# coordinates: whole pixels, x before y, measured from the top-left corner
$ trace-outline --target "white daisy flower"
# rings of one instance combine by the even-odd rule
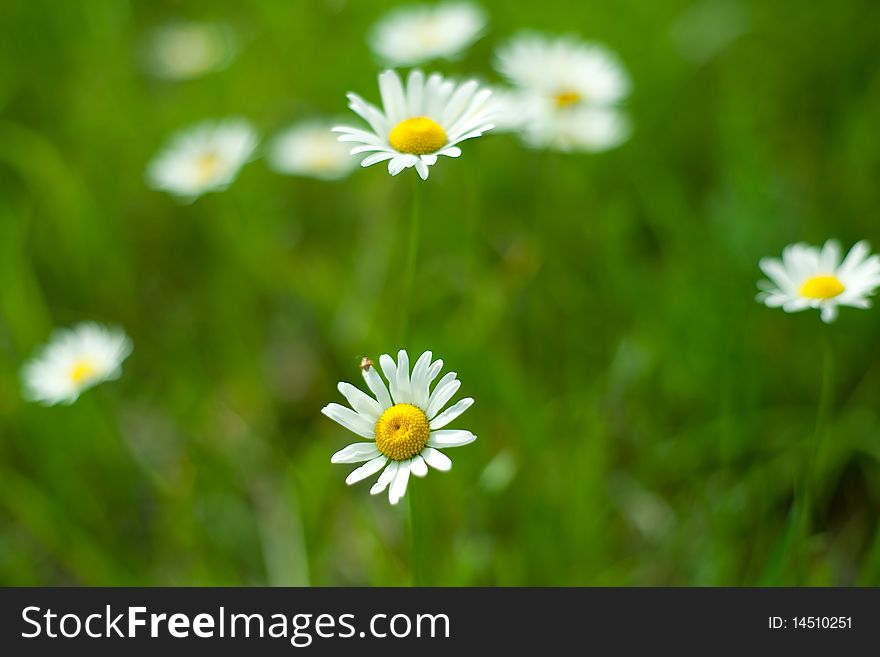
[[[595,152],[609,149],[625,141],[630,132],[629,121],[616,106],[629,95],[630,85],[629,78],[617,57],[602,45],[569,37],[549,38],[532,34],[523,34],[513,39],[497,53],[496,67],[514,86],[519,95],[517,101],[525,115],[522,131],[525,142],[535,147],[572,151],[577,150]]]
[[[486,13],[480,8],[468,2],[448,2],[435,5],[411,5],[395,9],[376,24],[370,34],[369,41],[374,52],[390,66],[411,66],[440,58],[452,59],[458,56],[481,36],[487,22]]]
[[[147,181],[154,189],[166,191],[190,202],[206,192],[223,190],[234,180],[241,168],[253,155],[258,142],[258,136],[254,128],[245,120],[235,118],[217,122],[204,122],[175,135],[164,149],[149,165],[147,171]]]
[[[145,66],[151,74],[161,78],[177,80],[190,79],[225,68],[232,60],[236,52],[236,41],[234,33],[227,25],[193,22],[174,22],[155,29],[149,36],[145,54]]]
[[[116,379],[120,376],[122,363],[132,351],[131,341],[121,329],[109,328],[93,322],[86,322],[69,329],[62,329],[55,332],[50,341],[35,358],[26,363],[22,370],[25,398],[31,401],[39,401],[47,405],[62,403],[72,404],[83,391],[104,381]]]
[[[369,361],[362,368],[363,377],[374,398],[345,382],[338,383],[338,388],[353,409],[332,402],[322,409],[322,413],[367,440],[349,445],[332,456],[331,463],[364,463],[349,474],[345,482],[351,485],[383,470],[370,492],[375,495],[389,488],[389,501],[395,505],[405,494],[410,474],[420,477],[427,475],[428,465],[443,472],[451,469],[451,460],[438,449],[463,446],[476,440],[476,436],[469,431],[444,428],[472,405],[473,398],[465,398],[443,410],[460,386],[456,373],[450,372],[443,376],[431,391],[431,384],[442,370],[443,360],[432,361],[432,352],[424,352],[416,362],[410,374],[408,353],[401,349],[397,363],[387,354],[380,357],[380,365],[389,383],[388,387]]]
[[[493,107],[488,101],[492,91],[481,87],[476,80],[470,80],[458,85],[435,73],[426,79],[420,70],[410,71],[405,89],[397,72],[389,70],[378,75],[383,107],[382,111],[356,94],[348,93],[349,107],[369,124],[371,130],[343,126],[332,129],[341,134],[339,141],[360,143],[351,150],[351,154],[370,153],[360,164],[364,167],[387,160],[389,173],[394,176],[406,168],[414,167],[422,179],[427,179],[430,166],[437,162],[438,156],[459,157],[462,150],[456,145],[465,140],[478,137],[493,127],[491,122]]]
[[[857,308],[867,308],[871,306],[870,298],[880,284],[880,256],[871,254],[867,242],[861,241],[854,245],[841,263],[841,245],[835,240],[828,240],[821,249],[804,243],[792,244],[785,248],[781,259],[765,258],[760,261],[759,266],[769,280],[762,280],[757,284],[761,290],[756,299],[769,307],[780,307],[787,312],[797,312],[809,308],[820,310],[822,320],[828,324],[836,319],[839,306],[849,306]]]
[[[268,157],[270,166],[280,173],[318,178],[324,180],[336,180],[344,177],[357,167],[357,161],[349,154],[349,147],[339,141],[331,132],[332,126],[322,121],[309,121],[292,127],[277,136],[270,147]]]

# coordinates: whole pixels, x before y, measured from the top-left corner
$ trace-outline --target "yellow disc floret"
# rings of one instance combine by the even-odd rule
[[[430,434],[430,430],[427,415],[419,408],[410,404],[397,404],[384,411],[377,422],[375,428],[376,445],[383,454],[393,460],[399,461],[408,459],[420,453],[425,446]]]
[[[447,137],[443,128],[436,122],[430,118],[423,116],[403,120],[392,129],[388,137],[389,144],[396,150],[402,153],[421,155],[433,153],[441,149],[447,142]]]
[[[218,154],[214,152],[205,152],[196,159],[196,171],[197,177],[200,183],[205,183],[213,179],[218,174],[220,163],[220,158]]]
[[[554,99],[557,107],[562,108],[570,107],[579,103],[583,100],[583,96],[578,92],[569,90],[565,90],[555,94]]]
[[[825,300],[833,298],[844,292],[845,287],[841,281],[833,274],[820,274],[809,278],[801,285],[800,292],[801,296],[812,299],[821,300]]]
[[[97,369],[93,363],[84,359],[82,359],[75,362],[71,368],[69,375],[71,380],[78,385],[83,383],[92,378],[97,373]]]

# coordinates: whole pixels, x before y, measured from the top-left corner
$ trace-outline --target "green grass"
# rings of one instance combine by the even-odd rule
[[[880,312],[845,309],[830,331],[836,368],[827,441],[809,474],[821,374],[821,324],[816,313],[789,315],[755,304],[757,261],[796,240],[880,241],[878,225],[880,5],[867,1],[805,6],[802,2],[606,2],[482,3],[491,13],[491,30],[461,61],[430,68],[497,81],[490,64],[494,46],[523,26],[603,40],[622,57],[633,78],[631,141],[599,156],[526,151],[511,135],[492,135],[466,144],[461,160],[442,162],[423,186],[421,248],[407,345],[399,345],[412,171],[391,179],[380,165],[333,184],[278,176],[259,159],[226,191],[185,205],[145,187],[143,168],[170,133],[206,118],[243,114],[268,137],[298,118],[346,115],[346,90],[377,100],[376,71],[363,36],[386,2],[216,2],[204,7],[173,2],[11,0],[0,10],[0,583],[114,585],[397,585],[411,582],[407,510],[343,482],[347,469],[328,462],[350,436],[319,413],[341,380],[357,381],[359,356],[430,348],[458,373],[475,404],[460,423],[480,436],[474,445],[452,451],[453,471],[417,480],[420,573],[425,583],[451,585],[627,585],[880,584]],[[136,346],[120,380],[88,392],[75,405],[46,408],[21,400],[18,369],[56,327],[91,319],[125,326]],[[140,71],[137,51],[148,29],[178,17],[229,21],[246,43],[229,69],[189,82],[159,82]],[[813,509],[802,524],[792,494],[805,481]]]

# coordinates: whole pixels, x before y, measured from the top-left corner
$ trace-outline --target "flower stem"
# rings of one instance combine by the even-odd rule
[[[420,528],[423,510],[419,506],[418,494],[411,481],[407,491],[407,496],[409,512],[410,566],[410,586],[425,586],[425,581],[422,570],[423,566],[421,556],[423,549],[421,540],[422,534]]]
[[[400,342],[403,349],[408,338],[409,324],[413,306],[413,291],[419,247],[419,237],[421,216],[420,207],[420,201],[419,178],[413,174],[413,186],[411,202],[411,212],[406,261],[404,273],[404,305],[401,320]]]
[[[817,475],[824,457],[824,449],[830,433],[830,421],[833,402],[833,387],[834,361],[830,332],[827,326],[823,325],[821,333],[822,369],[813,443],[799,488],[798,501],[801,517],[800,528],[803,542],[799,564],[799,584],[805,584],[804,567],[808,559],[809,539],[812,533],[812,522],[814,513],[813,492],[818,488]]]

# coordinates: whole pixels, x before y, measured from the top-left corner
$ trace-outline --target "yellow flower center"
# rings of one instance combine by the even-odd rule
[[[837,277],[832,274],[819,274],[808,279],[803,283],[800,289],[801,296],[813,299],[824,300],[833,298],[844,292],[845,288],[843,284]]]
[[[553,97],[558,108],[564,108],[569,107],[579,103],[583,100],[583,96],[579,92],[568,90],[562,90]]]
[[[416,28],[417,39],[420,45],[427,48],[434,47],[438,45],[441,41],[436,21],[432,19],[428,19]]]
[[[97,373],[97,368],[92,362],[83,359],[75,362],[70,371],[69,375],[74,384],[80,385],[91,378]]]
[[[204,183],[209,181],[216,176],[219,168],[220,158],[218,154],[214,152],[207,152],[196,158],[196,172],[199,182]]]
[[[399,152],[417,155],[422,155],[435,152],[444,146],[447,142],[446,133],[440,125],[430,118],[423,116],[406,119],[397,124],[391,131],[388,138],[390,145]]]
[[[406,460],[420,453],[425,446],[430,434],[429,424],[426,414],[419,408],[410,404],[397,404],[384,411],[378,420],[375,427],[375,438],[378,449],[389,458],[397,461]]]

